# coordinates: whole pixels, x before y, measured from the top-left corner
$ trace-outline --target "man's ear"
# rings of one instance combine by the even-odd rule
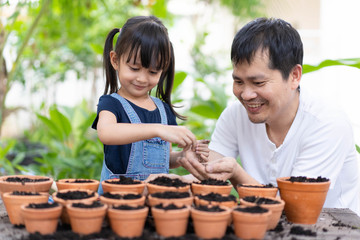
[[[110,54],[110,61],[114,69],[117,71],[120,69],[118,69],[119,67],[119,62],[120,60],[117,55],[115,51],[111,51]]]
[[[299,64],[297,64],[292,70],[290,73],[290,79],[289,79],[291,82],[291,88],[293,89],[297,89],[300,83],[300,82],[302,75],[302,66]]]

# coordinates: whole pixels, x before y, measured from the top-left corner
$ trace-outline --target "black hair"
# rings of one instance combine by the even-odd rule
[[[237,32],[232,44],[231,55],[231,60],[234,65],[245,61],[251,65],[255,54],[257,50],[268,51],[269,57],[269,69],[276,69],[280,71],[284,79],[288,79],[291,70],[298,64],[302,65],[303,59],[303,45],[299,33],[287,22],[281,19],[269,18],[259,18],[250,22]]]
[[[138,55],[141,59],[142,67],[148,68],[150,67],[154,67],[158,70],[163,70],[158,83],[156,91],[156,97],[157,97],[169,105],[172,112],[180,119],[185,120],[186,118],[175,112],[174,107],[171,103],[171,93],[173,85],[175,70],[175,61],[173,48],[168,36],[168,30],[156,16],[137,16],[129,19],[127,21],[121,29],[117,28],[110,31],[105,42],[103,57],[103,65],[106,77],[106,81],[104,94],[110,94],[116,92],[119,88],[119,83],[117,79],[117,75],[115,69],[112,67],[110,59],[110,52],[114,50],[119,60],[124,54],[128,54],[126,61],[129,62],[132,58],[135,64]],[[118,37],[114,49],[113,46],[113,38],[118,33],[120,33]]]

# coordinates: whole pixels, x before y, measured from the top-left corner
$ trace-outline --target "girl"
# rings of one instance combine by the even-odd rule
[[[98,131],[98,137],[104,145],[104,161],[101,176],[101,180],[123,176],[129,177],[140,180],[144,180],[151,174],[168,173],[169,168],[175,168],[180,166],[179,159],[183,157],[192,158],[199,158],[206,161],[209,153],[206,142],[197,141],[193,133],[183,126],[177,126],[176,117],[184,120],[184,117],[175,112],[172,105],[170,96],[174,78],[174,55],[172,46],[169,40],[167,30],[160,20],[153,16],[137,16],[129,19],[121,29],[114,29],[108,34],[105,44],[103,57],[106,76],[106,83],[104,95],[100,97],[98,105],[97,116],[92,127]],[[171,152],[170,142],[178,145],[184,151],[178,152]],[[156,98],[150,96],[150,91],[156,86]],[[119,33],[114,50],[113,47],[113,37]],[[100,184],[99,194],[102,194],[102,188]]]

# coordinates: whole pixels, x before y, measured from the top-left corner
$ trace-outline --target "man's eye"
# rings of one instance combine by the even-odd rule
[[[254,82],[254,84],[259,86],[264,84],[266,82]]]

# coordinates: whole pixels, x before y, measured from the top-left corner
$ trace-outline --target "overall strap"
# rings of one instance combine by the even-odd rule
[[[123,106],[126,113],[131,123],[141,123],[141,121],[137,114],[133,108],[127,100],[118,94],[116,93],[112,93],[111,96],[119,100],[122,105]]]
[[[169,125],[168,124],[167,115],[164,107],[164,103],[159,99],[155,97],[150,96],[156,105],[159,110],[161,118],[161,124]]]

